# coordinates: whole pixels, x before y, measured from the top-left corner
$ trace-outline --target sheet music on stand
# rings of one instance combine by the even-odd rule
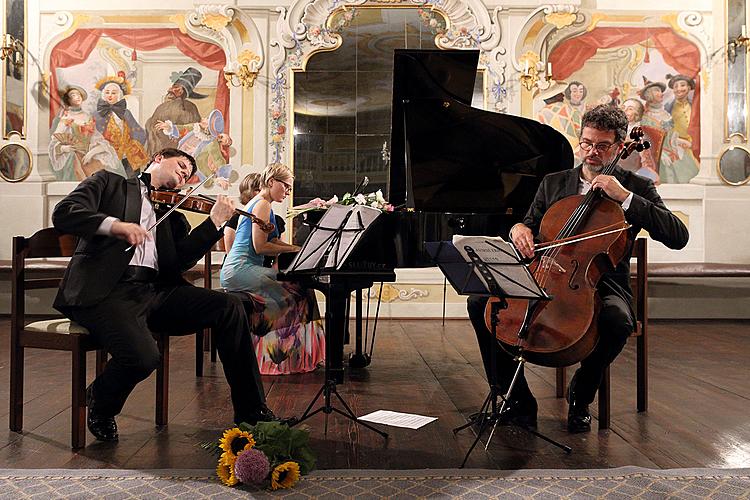
[[[498,236],[470,236],[454,235],[452,243],[462,263],[472,262],[471,252],[485,265],[470,267],[472,274],[465,277],[463,283],[450,283],[456,288],[471,294],[486,295],[491,285],[487,282],[491,280],[497,283],[502,283],[502,290],[504,297],[513,297],[528,298],[532,296],[543,297],[547,295],[529,273],[528,268],[520,262],[521,258],[513,245]],[[489,272],[491,276],[485,277],[482,272]],[[481,284],[476,283],[477,278]]]
[[[364,205],[349,205],[333,204],[326,212],[305,241],[300,251],[286,270],[285,273],[312,270],[333,269],[340,270],[349,255],[354,249],[366,230],[381,213],[381,210]]]

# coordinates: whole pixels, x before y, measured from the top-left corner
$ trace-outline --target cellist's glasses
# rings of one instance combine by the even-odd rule
[[[605,142],[593,144],[593,143],[586,141],[581,141],[579,144],[581,149],[587,152],[594,148],[597,152],[601,153],[605,153],[611,149],[616,143],[611,143]]]

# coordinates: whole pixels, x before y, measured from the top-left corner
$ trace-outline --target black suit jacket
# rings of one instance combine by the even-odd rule
[[[140,223],[141,202],[140,180],[136,178],[126,179],[116,174],[102,170],[82,181],[70,194],[57,204],[52,215],[53,224],[60,231],[78,236],[79,242],[66,271],[54,304],[58,310],[73,307],[94,305],[109,294],[122,276],[136,250],[125,251],[129,244],[125,241],[95,233],[106,217],[112,216],[126,222]],[[187,284],[180,274],[193,266],[222,235],[209,218],[190,232],[190,227],[184,215],[176,211],[156,228],[156,238],[160,282],[181,285]]]
[[[650,237],[672,249],[681,249],[687,244],[689,236],[687,228],[676,216],[669,211],[658,194],[652,181],[616,166],[613,175],[625,188],[633,193],[631,204],[625,212],[626,221],[632,226],[629,230],[631,243],[642,228],[649,232]],[[534,200],[523,221],[537,235],[542,218],[550,206],[561,199],[578,193],[579,181],[581,177],[582,165],[575,168],[550,174],[545,177],[539,187]],[[600,291],[607,293],[602,287],[615,287],[632,296],[629,279],[631,250],[629,249],[613,271],[604,275],[600,282]],[[619,292],[615,289],[610,291]]]

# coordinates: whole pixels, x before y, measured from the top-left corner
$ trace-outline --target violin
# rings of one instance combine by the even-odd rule
[[[155,205],[164,209],[169,209],[175,206],[188,211],[205,214],[209,214],[216,201],[213,199],[203,195],[199,195],[183,194],[178,191],[166,190],[152,190],[150,194],[150,199]],[[234,212],[243,216],[250,218],[253,223],[258,224],[261,230],[266,233],[270,233],[274,231],[275,227],[273,223],[264,221],[253,214],[244,210],[235,208]]]
[[[559,200],[549,208],[542,218],[534,258],[528,268],[537,281],[553,301],[528,301],[520,299],[507,299],[507,309],[499,315],[501,328],[496,331],[497,340],[512,351],[521,349],[527,361],[543,366],[557,367],[575,364],[589,355],[598,341],[597,318],[601,300],[596,293],[599,279],[623,259],[633,245],[626,230],[630,228],[620,204],[604,196],[600,190],[592,190],[584,195],[573,195]],[[627,142],[601,174],[612,175],[618,161],[635,152],[650,148],[648,141],[641,141],[644,132],[636,126],[630,133],[631,141]],[[490,298],[485,310],[485,323],[492,332],[492,303],[502,299]]]

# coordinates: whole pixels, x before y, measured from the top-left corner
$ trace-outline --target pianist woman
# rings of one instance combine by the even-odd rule
[[[229,291],[245,292],[253,303],[254,312],[250,318],[254,334],[260,338],[255,346],[258,363],[261,373],[267,375],[298,373],[312,371],[324,360],[325,346],[325,337],[315,298],[314,292],[294,283],[276,280],[277,270],[263,266],[264,257],[300,250],[297,246],[288,244],[280,240],[277,228],[272,233],[265,233],[260,226],[246,217],[240,217],[234,241],[223,265],[220,276],[221,286]],[[277,163],[268,166],[260,175],[260,192],[245,205],[244,209],[265,222],[276,220],[271,204],[283,202],[292,189],[293,175],[287,166]]]

